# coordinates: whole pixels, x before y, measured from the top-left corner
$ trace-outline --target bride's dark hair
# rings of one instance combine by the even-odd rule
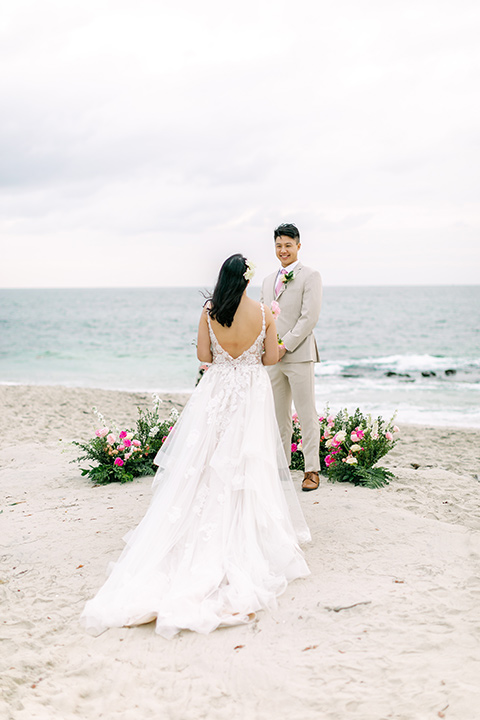
[[[226,259],[220,270],[210,303],[209,316],[223,326],[231,327],[232,323],[243,293],[248,284],[244,274],[248,268],[246,258],[240,254],[235,254]]]

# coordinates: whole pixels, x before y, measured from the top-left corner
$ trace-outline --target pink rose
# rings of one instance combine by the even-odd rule
[[[298,414],[296,413],[295,412],[292,416],[292,420],[295,422],[299,421],[298,420]]]
[[[125,461],[129,459],[132,455],[132,452],[128,452],[130,453],[126,453],[124,457],[125,457]]]
[[[393,436],[391,432],[387,431],[385,434],[385,436],[388,441],[392,441],[393,440]]]
[[[293,453],[297,451],[297,445],[296,443],[292,443],[291,448],[291,452]]]
[[[123,451],[125,448],[126,447],[122,444],[121,444],[117,446],[117,450],[119,451]]]
[[[135,439],[136,440],[132,440],[132,445],[136,447],[137,448],[139,448],[141,445],[140,441],[139,441]]]
[[[393,428],[393,433],[399,433],[400,431],[399,427],[395,425]]]
[[[125,447],[130,447],[131,445],[132,444],[130,439],[126,438],[125,438],[123,443]]]
[[[363,439],[364,435],[364,431],[357,428],[356,431],[356,433],[358,437],[358,439]]]
[[[327,418],[327,422],[329,425],[333,425],[335,421],[335,417],[333,416],[328,416]]]
[[[115,436],[116,435],[110,434],[107,436],[107,440],[108,444],[112,445],[114,444],[116,439]]]
[[[115,465],[120,467],[124,465],[124,462],[122,458],[118,457],[114,460],[114,465]]]
[[[271,304],[271,310],[275,320],[277,319],[281,312],[280,306],[279,305],[277,301],[273,300]]]
[[[103,428],[95,431],[97,432],[95,433],[97,437],[102,438],[106,436],[109,432],[109,428],[107,427],[105,427]]]
[[[354,442],[356,442],[360,439],[359,435],[355,432],[352,431],[351,436],[350,435],[352,442],[356,443]]]
[[[324,432],[324,438],[327,439],[330,437],[331,432],[329,427],[327,427]]]
[[[122,439],[127,437],[127,432],[125,431],[121,431],[119,434],[119,438]]]
[[[322,416],[319,417],[319,422],[322,422],[326,419]]]
[[[330,454],[325,457],[325,464],[327,467],[328,468],[331,464],[335,463],[335,458]]]

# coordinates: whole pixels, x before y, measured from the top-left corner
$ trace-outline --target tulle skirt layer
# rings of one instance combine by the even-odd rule
[[[154,493],[150,506],[140,524],[125,537],[126,545],[118,561],[111,566],[108,578],[95,597],[86,604],[81,620],[88,631],[97,634],[109,627],[129,626],[156,619],[156,631],[167,639],[183,628],[207,634],[219,626],[245,622],[250,614],[264,608],[272,608],[290,580],[310,574],[299,545],[310,538],[287,465],[274,415],[273,399],[269,379],[263,366],[228,368],[213,365],[203,377],[156,460],[159,467],[154,483]]]

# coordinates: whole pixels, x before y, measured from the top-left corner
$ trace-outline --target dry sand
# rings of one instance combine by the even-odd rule
[[[480,430],[402,426],[402,440],[383,463],[395,471],[397,479],[380,491],[323,482],[317,493],[298,493],[314,538],[305,551],[313,575],[290,585],[274,613],[262,612],[252,625],[218,630],[206,637],[187,632],[168,642],[155,634],[151,625],[130,629],[111,629],[96,639],[84,633],[77,620],[82,608],[102,583],[107,563],[121,552],[123,534],[142,518],[150,499],[150,479],[143,479],[127,485],[93,486],[70,461],[76,454],[71,439],[87,439],[96,425],[90,409],[95,404],[106,417],[133,426],[137,405],[150,405],[149,395],[52,387],[0,386],[2,441],[0,450],[1,534],[0,717],[12,720],[127,719],[290,720],[413,720],[422,719],[474,720],[480,717],[480,481]],[[165,416],[171,407],[181,407],[187,397],[165,396]]]

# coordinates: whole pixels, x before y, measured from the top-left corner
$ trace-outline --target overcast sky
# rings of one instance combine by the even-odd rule
[[[0,287],[210,285],[222,260],[234,252],[243,252],[257,264],[255,284],[276,267],[271,231],[280,222],[296,221],[302,236],[301,260],[321,271],[326,285],[479,283],[480,271],[480,99],[480,5],[477,0],[244,0],[236,4],[217,0],[4,0],[0,16]]]

